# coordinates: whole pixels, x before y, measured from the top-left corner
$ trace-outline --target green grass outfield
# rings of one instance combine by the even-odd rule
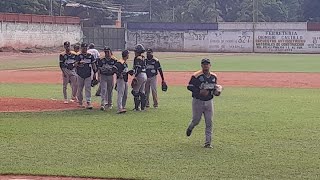
[[[216,63],[213,65],[215,71],[238,71],[271,72],[320,72],[320,55],[304,55],[264,54],[225,54],[191,53],[154,53],[160,60],[165,71],[194,71],[199,69],[200,60],[206,57],[212,59]],[[0,65],[0,70],[9,69],[14,69],[50,67],[58,67],[58,55],[48,55],[44,56],[38,55],[29,58],[25,54],[23,57],[9,56],[6,60],[0,59],[1,67]],[[116,52],[117,57],[120,57],[119,52]],[[131,60],[133,55],[131,54]]]
[[[157,110],[152,109],[147,112],[139,113],[129,112],[124,115],[115,115],[115,110],[111,113],[83,110],[60,112],[36,113],[0,113],[0,173],[62,175],[73,176],[112,177],[147,179],[219,179],[318,179],[320,170],[320,133],[319,108],[320,90],[312,89],[238,88],[226,88],[222,96],[216,99],[216,111],[214,144],[216,149],[210,150],[202,148],[204,137],[204,122],[197,127],[190,138],[185,138],[185,129],[191,117],[191,98],[185,87],[170,87],[168,93],[160,93],[161,107]],[[28,85],[8,84],[0,84],[0,97],[8,96],[42,98],[60,97],[60,85]],[[133,106],[130,100],[128,109]]]

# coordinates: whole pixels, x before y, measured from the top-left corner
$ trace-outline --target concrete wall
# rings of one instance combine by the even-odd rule
[[[250,52],[273,53],[320,53],[320,31],[308,31],[307,23],[259,23],[255,24],[251,23],[218,23],[218,30],[186,30],[182,31],[168,30],[158,31],[145,29],[143,30],[127,30],[127,47],[132,50],[136,44],[140,43],[146,46],[154,49],[158,51],[175,51],[210,52]]]
[[[64,41],[69,41],[72,43],[76,43],[81,41],[82,35],[81,25],[63,24],[51,24],[29,23],[18,23],[4,22],[0,22],[0,47],[7,46],[11,46],[15,48],[36,47],[34,46],[43,47],[48,47],[61,46]]]

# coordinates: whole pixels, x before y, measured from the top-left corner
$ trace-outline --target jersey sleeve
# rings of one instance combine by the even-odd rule
[[[92,64],[96,63],[96,60],[92,54],[91,56],[91,62]]]
[[[200,81],[194,76],[192,76],[187,87],[188,90],[196,94],[198,94],[200,91]]]
[[[65,68],[65,63],[64,65],[65,61],[64,56],[61,54],[60,53],[59,60],[59,64],[60,68]]]
[[[78,53],[75,58],[76,63],[77,62],[80,62],[81,61],[80,56]]]
[[[159,61],[156,61],[156,65],[155,63],[156,67],[157,71],[158,70],[162,69],[161,65]]]

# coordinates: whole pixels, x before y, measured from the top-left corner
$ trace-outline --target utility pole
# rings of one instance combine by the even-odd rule
[[[258,22],[258,0],[253,0],[253,21],[254,23]]]
[[[53,0],[50,0],[50,11],[49,15],[53,16]]]
[[[151,19],[149,19],[151,23],[152,19],[152,0],[149,0],[149,4],[150,2],[149,7],[149,18]]]
[[[62,14],[62,0],[60,0],[59,11],[59,16],[63,15]]]

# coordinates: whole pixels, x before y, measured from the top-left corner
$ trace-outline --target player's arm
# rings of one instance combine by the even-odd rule
[[[157,66],[157,70],[158,70],[161,77],[163,83],[165,80],[164,81],[164,76],[161,65],[159,61],[158,60],[156,64]]]
[[[200,93],[200,89],[199,87],[200,83],[198,79],[194,76],[192,76],[187,87],[188,90],[192,92],[197,94]]]
[[[65,62],[64,56],[61,54],[60,53],[59,60],[59,65],[61,69],[66,67]]]
[[[94,73],[96,73],[98,71],[96,63],[96,59],[92,56],[91,57],[91,62]]]

